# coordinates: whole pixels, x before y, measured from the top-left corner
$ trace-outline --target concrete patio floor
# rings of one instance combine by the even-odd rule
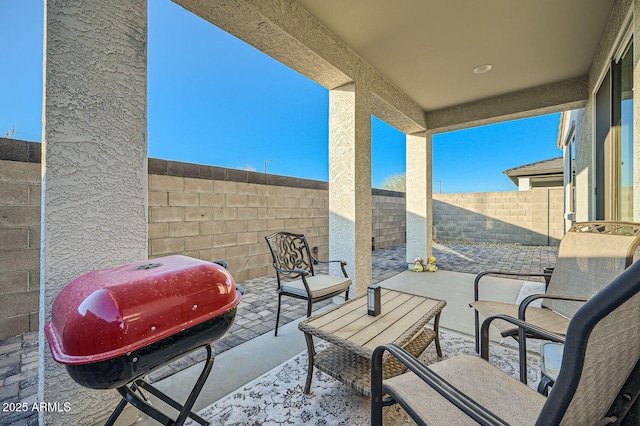
[[[467,306],[473,295],[473,275],[486,270],[516,271],[521,273],[536,272],[555,264],[557,248],[508,245],[474,244],[435,244],[434,251],[440,271],[433,273],[415,273],[406,269],[404,244],[377,250],[372,253],[372,270],[373,282],[388,287],[447,300],[447,305],[441,319],[441,327],[473,335],[473,313]],[[239,307],[235,322],[228,334],[215,343],[216,357],[212,373],[194,409],[202,408],[306,349],[302,334],[296,324],[306,316],[306,307],[302,301],[283,299],[280,331],[275,339],[273,335],[277,305],[275,274],[238,283],[245,288],[243,301]],[[0,402],[36,401],[37,373],[32,356],[38,333],[30,333],[0,341]],[[198,363],[205,358],[203,349],[151,373],[150,378],[158,388],[171,394],[181,395],[190,388],[201,368]],[[491,278],[488,289],[496,300],[515,301],[522,282],[501,278]],[[37,418],[15,418],[20,424],[37,424]],[[314,312],[329,308],[331,301],[315,305]],[[149,420],[144,420],[142,424],[155,424]]]

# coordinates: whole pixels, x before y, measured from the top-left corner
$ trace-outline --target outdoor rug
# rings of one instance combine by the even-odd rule
[[[339,425],[350,426],[370,424],[370,405],[369,398],[358,395],[355,391],[325,374],[315,369],[310,394],[306,395],[303,391],[306,378],[307,364],[307,355],[305,351],[247,384],[202,410],[198,413],[214,425],[236,426],[257,425],[301,425],[326,426]],[[475,355],[473,338],[441,330],[442,359],[438,358],[435,352],[435,345],[431,344],[419,358],[428,365],[461,354],[470,354]],[[516,350],[494,343],[491,346],[490,362],[514,377],[518,377],[518,355]],[[404,425],[413,423],[403,410],[397,405],[385,408],[385,425]],[[531,355],[529,359],[529,385],[535,389],[539,380],[539,360],[537,355]],[[326,341],[315,346],[321,350]]]

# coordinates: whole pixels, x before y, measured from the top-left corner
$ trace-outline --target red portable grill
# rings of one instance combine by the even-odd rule
[[[168,256],[149,261],[134,263],[88,273],[69,283],[59,294],[53,304],[51,321],[46,324],[45,331],[54,360],[65,365],[70,376],[80,385],[95,389],[116,389],[124,397],[105,425],[113,424],[128,402],[163,424],[182,424],[188,416],[204,426],[209,423],[190,411],[212,368],[214,354],[211,343],[226,333],[234,321],[236,310],[242,296],[229,272],[220,265],[183,256]],[[203,370],[184,405],[179,404],[140,378],[152,370],[201,347],[206,347],[207,357]],[[143,388],[181,412],[175,422],[134,394],[137,388]]]

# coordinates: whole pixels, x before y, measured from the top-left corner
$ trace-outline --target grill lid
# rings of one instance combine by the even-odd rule
[[[242,298],[230,273],[219,265],[201,260],[176,255],[94,271],[79,277],[68,284],[59,294],[53,304],[51,321],[44,327],[54,360],[64,364],[86,364],[114,358],[138,349],[223,314],[236,307]]]

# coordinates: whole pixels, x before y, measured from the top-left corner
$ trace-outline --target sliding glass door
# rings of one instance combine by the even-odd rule
[[[623,55],[614,68],[615,72],[615,78],[613,106],[614,132],[615,137],[614,158],[614,173],[616,194],[615,207],[617,220],[633,221],[633,205],[634,201],[633,192],[633,47],[631,42],[625,50]]]
[[[596,115],[595,128],[595,219],[633,221],[633,206],[634,202],[633,191],[633,40],[631,40],[618,58],[612,62],[595,96],[595,109]]]

